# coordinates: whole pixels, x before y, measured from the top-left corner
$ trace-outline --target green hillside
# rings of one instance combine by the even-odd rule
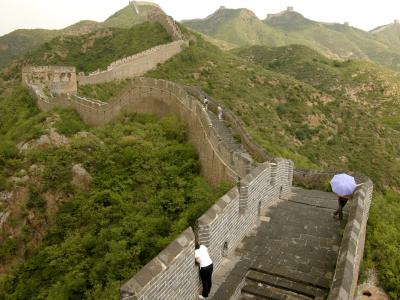
[[[376,39],[387,45],[392,45],[392,47],[396,48],[400,48],[400,24],[398,23],[392,23],[392,24],[381,26],[371,31],[371,32]]]
[[[59,35],[59,31],[55,30],[51,30],[39,29],[30,30],[20,29],[13,32],[0,37],[0,68],[4,67],[21,54],[25,53],[31,49],[35,48],[46,42]]]
[[[183,21],[185,25],[195,30],[221,40],[241,46],[256,45],[279,46],[294,44],[302,44],[318,51],[331,58],[340,59],[356,58],[370,60],[396,70],[400,70],[400,47],[398,47],[388,39],[378,39],[372,34],[347,25],[324,23],[316,22],[305,18],[299,13],[292,11],[286,11],[273,15],[262,21],[257,18],[252,12],[244,9],[219,9],[213,14],[204,19]],[[251,15],[251,18],[244,18],[243,15]]]
[[[141,52],[155,46],[172,41],[170,36],[160,24],[146,22],[127,29],[117,28],[100,29],[89,34],[77,36],[64,36],[58,37],[23,56],[18,62],[13,69],[14,73],[18,73],[21,65],[25,64],[38,65],[67,65],[76,66],[78,73],[79,71],[90,72],[99,69],[106,69],[110,63],[121,58]]]
[[[198,31],[210,36],[233,44],[240,45],[266,44],[269,45],[283,45],[285,42],[285,37],[280,33],[267,27],[258,19],[254,13],[247,9],[220,9],[203,20],[198,20],[184,21],[183,24]]]
[[[146,5],[138,4],[137,6],[139,10],[139,15],[136,11],[133,6],[130,5],[120,10],[111,16],[102,23],[102,27],[112,27],[125,28],[129,28],[133,25],[142,23],[147,20],[147,14],[149,10],[159,7],[151,5]]]
[[[139,14],[137,14],[135,9],[131,6],[128,6],[115,13],[102,23],[86,20],[77,23],[60,30],[35,29],[31,30],[27,29],[19,29],[0,37],[0,69],[8,65],[13,60],[19,56],[31,50],[32,50],[58,36],[77,36],[89,33],[100,28],[116,27],[119,28],[129,28],[136,24],[139,24],[145,22],[147,13],[151,8],[155,8],[155,6],[149,5],[144,5],[138,4]]]

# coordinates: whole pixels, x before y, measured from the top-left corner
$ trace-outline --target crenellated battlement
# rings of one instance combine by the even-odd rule
[[[75,67],[65,66],[25,66],[22,70],[22,80],[25,85],[41,85],[49,90],[50,93],[58,94],[71,93],[77,93],[77,82],[76,71]]]

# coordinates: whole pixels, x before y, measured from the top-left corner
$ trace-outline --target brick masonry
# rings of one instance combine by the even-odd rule
[[[25,85],[40,85],[46,89],[50,93],[58,94],[73,93],[77,93],[77,80],[75,67],[59,66],[27,66],[22,69],[22,80]]]
[[[166,44],[157,46],[142,52],[116,61],[110,64],[106,70],[95,72],[87,76],[80,74],[78,77],[78,81],[80,85],[96,84],[115,80],[141,76],[147,72],[147,71],[155,69],[157,65],[163,63],[183,50],[183,49],[189,45],[176,22],[171,17],[166,15],[161,9],[153,9],[148,12],[147,20],[160,23],[163,26],[173,39],[173,42]]]
[[[372,181],[368,180],[355,192],[349,214],[348,221],[346,225],[337,261],[335,273],[328,300],[349,300],[355,298],[357,286],[359,270],[363,255],[369,209],[371,204],[373,187]]]
[[[188,125],[188,139],[197,149],[201,166],[201,172],[210,183],[214,184],[222,181],[235,182],[237,178],[246,176],[254,163],[251,157],[230,147],[219,135],[198,99],[188,94],[186,90],[178,84],[169,81],[146,78],[137,78],[124,92],[109,103],[105,103],[72,95],[61,95],[57,97],[49,98],[42,94],[38,86],[32,87],[38,97],[37,103],[41,109],[46,111],[56,107],[75,108],[85,122],[93,126],[102,126],[117,118],[124,113],[155,113],[162,117],[174,113]]]

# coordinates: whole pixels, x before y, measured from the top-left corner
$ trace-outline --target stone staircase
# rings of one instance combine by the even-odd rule
[[[209,110],[207,111],[214,128],[215,128],[219,135],[222,141],[223,140],[229,147],[229,148],[235,151],[243,153],[247,153],[245,149],[243,147],[238,141],[234,139],[234,135],[231,129],[227,126],[225,121],[221,120],[219,120],[217,116],[212,112]],[[251,159],[251,157],[248,153],[249,159]]]
[[[293,277],[289,279],[275,274],[269,274],[262,270],[250,270],[246,276],[246,283],[241,293],[248,296],[243,296],[241,299],[246,299],[250,296],[259,298],[260,299],[324,299],[326,292],[327,286],[315,286],[312,280],[308,280],[302,276],[300,276],[295,279]]]
[[[337,198],[335,194],[318,191],[293,188],[291,198],[280,201],[275,207],[270,208],[266,215],[260,218],[261,222],[254,235],[246,237],[243,241],[243,246],[236,251],[241,258],[234,268],[215,292],[213,299],[230,299],[238,287],[242,286],[239,298],[243,300],[258,299],[292,300],[297,299],[325,299],[331,285],[342,234],[346,222],[347,214],[345,209],[345,220],[341,221],[333,219],[332,214],[337,206]]]

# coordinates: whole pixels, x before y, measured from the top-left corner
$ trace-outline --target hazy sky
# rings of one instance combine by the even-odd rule
[[[221,5],[231,8],[245,7],[251,9],[260,18],[265,18],[268,13],[275,13],[283,10],[288,6],[293,6],[295,10],[301,13],[306,17],[317,21],[336,22],[342,23],[348,21],[353,26],[366,30],[370,30],[380,25],[391,23],[395,19],[400,19],[400,0],[245,0],[153,0],[158,4],[170,15],[178,20],[196,18],[202,18],[212,13]],[[102,21],[115,12],[128,4],[128,0],[0,0],[0,36],[19,28],[38,28],[57,29],[62,28],[84,19]]]

